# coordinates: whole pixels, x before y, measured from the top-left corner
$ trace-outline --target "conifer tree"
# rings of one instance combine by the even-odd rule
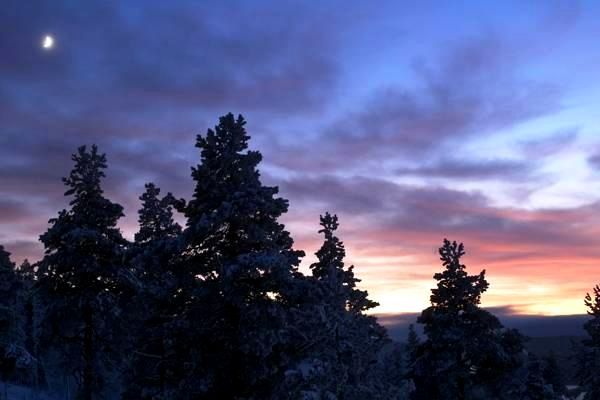
[[[60,211],[57,217],[50,220],[50,228],[40,238],[45,247],[45,255],[38,268],[38,286],[45,308],[41,325],[45,329],[40,333],[49,346],[60,352],[63,368],[73,374],[79,385],[78,397],[84,400],[102,397],[101,386],[109,377],[106,373],[108,356],[116,350],[114,346],[115,333],[119,325],[115,320],[118,316],[119,277],[122,270],[122,250],[126,243],[117,227],[117,222],[123,214],[122,207],[104,197],[101,181],[105,177],[106,158],[94,145],[89,151],[84,145],[71,157],[75,165],[69,176],[62,179],[68,189],[64,195],[71,197],[69,209]]]
[[[32,360],[34,364],[31,369],[30,383],[37,389],[43,385],[44,379],[44,374],[41,362],[40,363],[37,341],[37,332],[36,328],[38,315],[36,315],[39,311],[40,306],[37,301],[35,283],[36,279],[35,272],[35,268],[26,258],[16,271],[20,281],[20,290],[18,304],[18,311],[21,317],[19,321],[20,325],[19,333],[23,338],[23,344],[26,352],[30,354],[33,358]]]
[[[588,308],[587,312],[592,318],[585,323],[584,328],[589,336],[586,343],[589,347],[596,347],[600,348],[600,285],[596,285],[593,289],[593,294],[587,293],[584,302],[586,307]]]
[[[424,324],[424,332],[427,338],[419,347],[416,362],[412,374],[416,387],[414,399],[441,400],[454,400],[467,399],[475,395],[500,399],[511,376],[510,373],[522,365],[523,345],[521,337],[517,332],[504,329],[496,317],[479,307],[482,294],[488,289],[489,285],[485,278],[485,270],[476,275],[468,275],[460,258],[465,254],[463,245],[445,240],[439,251],[445,270],[434,275],[434,279],[438,281],[436,288],[432,289],[431,306],[423,311],[417,322]]]
[[[25,347],[32,355],[34,352],[35,343],[34,320],[34,304],[35,300],[34,295],[35,272],[34,268],[26,258],[20,266],[17,271],[21,283],[20,304],[21,306],[19,311],[22,313],[22,332],[25,338]]]
[[[600,285],[596,285],[593,289],[592,293],[587,293],[584,300],[588,314],[591,318],[584,324],[584,328],[588,335],[583,341],[583,345],[579,350],[577,355],[579,367],[578,374],[580,384],[584,389],[586,393],[585,400],[597,399],[600,398],[600,376],[598,372],[600,369]]]
[[[409,327],[405,351],[406,355],[406,364],[408,368],[412,370],[416,362],[418,349],[420,344],[420,341],[413,324],[410,324]]]
[[[544,357],[543,374],[544,381],[552,387],[554,393],[560,396],[566,394],[566,387],[565,380],[555,353],[551,352]]]
[[[30,263],[28,259],[24,259],[22,263],[19,266],[17,270],[18,275],[23,281],[27,281],[29,286],[33,286],[31,282],[34,282],[36,278],[35,273],[35,266]]]
[[[153,183],[147,183],[145,186],[145,192],[139,197],[142,202],[142,207],[138,212],[139,231],[135,235],[135,243],[139,244],[143,244],[168,238],[172,238],[178,236],[181,232],[181,227],[174,221],[173,212],[173,207],[175,200],[171,193],[159,199],[160,189]]]
[[[525,400],[557,400],[559,399],[558,395],[554,393],[552,386],[545,381],[543,374],[543,363],[538,357],[529,353],[527,365],[527,376],[525,392],[522,398]]]
[[[344,246],[335,233],[338,228],[338,216],[327,213],[320,217],[321,233],[324,237],[323,246],[315,253],[318,261],[311,265],[312,275],[304,280],[304,288],[300,294],[304,302],[298,302],[291,326],[298,326],[306,336],[296,338],[299,348],[307,350],[296,353],[300,356],[292,362],[288,369],[288,394],[293,393],[308,393],[326,398],[352,399],[371,398],[388,398],[399,391],[398,382],[386,379],[394,373],[384,369],[393,366],[395,354],[382,354],[383,347],[389,343],[383,329],[373,317],[365,315],[363,311],[378,305],[369,299],[366,291],[359,290],[355,284],[360,281],[354,276],[353,267],[346,267],[344,262],[345,254]]]
[[[247,150],[249,137],[245,131],[245,119],[228,114],[221,118],[214,130],[209,129],[205,136],[198,136],[196,146],[201,150],[201,163],[191,170],[195,188],[192,200],[188,203],[180,202],[179,207],[188,220],[183,234],[184,250],[183,255],[184,269],[194,277],[196,284],[193,300],[182,316],[181,325],[196,336],[189,344],[190,353],[198,355],[191,365],[194,370],[184,387],[197,397],[218,398],[267,398],[285,365],[286,315],[283,297],[285,289],[290,286],[303,252],[293,250],[293,240],[278,219],[288,208],[288,201],[276,196],[279,189],[262,185],[257,167],[262,158],[260,152]]]
[[[328,211],[325,215],[320,217],[320,224],[322,228],[318,231],[324,235],[324,242],[321,248],[316,253],[318,261],[310,266],[313,276],[325,284],[328,289],[329,295],[333,297],[333,303],[341,303],[341,307],[345,308],[354,313],[359,313],[378,306],[379,304],[369,299],[366,291],[359,290],[355,285],[361,280],[356,278],[353,271],[354,265],[346,268],[344,263],[345,253],[345,248],[343,244],[335,234],[335,232],[339,227],[337,215],[331,215]]]
[[[14,264],[10,259],[10,254],[0,244],[0,372],[3,381],[6,382],[14,377],[18,366],[17,363],[21,357],[20,346],[20,342],[18,332],[18,322],[17,299],[20,287]]]
[[[170,326],[180,310],[184,308],[184,302],[174,261],[178,251],[177,240],[182,228],[173,219],[173,197],[170,193],[160,199],[160,190],[152,183],[147,183],[145,191],[140,198],[142,206],[138,213],[139,231],[135,235],[135,242],[130,251],[130,257],[135,279],[132,300],[126,308],[129,320],[135,328],[131,333],[131,353],[126,372],[125,386],[122,395],[123,399],[142,399],[165,400],[172,398],[173,386],[178,383],[171,378],[179,375],[177,369],[182,368],[183,358],[173,352],[169,344],[177,332]]]

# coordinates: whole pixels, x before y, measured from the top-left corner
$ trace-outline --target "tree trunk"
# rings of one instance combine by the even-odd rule
[[[166,336],[164,330],[164,322],[161,321],[163,325],[161,325],[160,332],[160,344],[159,342],[160,347],[159,352],[160,350],[160,357],[159,378],[160,382],[161,398],[164,398],[166,390],[166,359],[165,340]]]
[[[82,400],[92,400],[93,390],[94,366],[93,329],[93,312],[88,303],[83,309],[84,330],[83,345],[83,351],[84,367],[82,383]]]

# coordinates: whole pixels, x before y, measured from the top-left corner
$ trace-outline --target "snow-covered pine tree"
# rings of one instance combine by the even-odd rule
[[[522,365],[524,352],[521,336],[517,332],[504,329],[496,317],[479,307],[481,296],[489,286],[485,278],[485,270],[477,275],[468,275],[460,258],[465,254],[463,245],[445,240],[439,252],[445,270],[434,275],[438,287],[431,290],[431,306],[423,311],[417,322],[424,324],[424,332],[427,338],[419,347],[415,364],[412,374],[416,388],[413,399],[426,400],[458,400],[472,398],[491,398],[502,399],[507,390],[506,386],[512,379],[511,373]]]
[[[105,155],[98,152],[98,148],[94,145],[89,151],[84,145],[71,157],[75,164],[69,176],[62,180],[68,188],[64,195],[72,197],[69,209],[60,211],[57,217],[50,220],[50,228],[40,238],[45,247],[45,255],[37,270],[39,292],[44,306],[41,337],[48,346],[59,352],[65,373],[72,373],[79,385],[79,398],[86,400],[101,398],[103,384],[109,376],[105,373],[108,368],[107,357],[116,350],[114,346],[115,332],[120,324],[114,321],[118,316],[119,276],[122,269],[122,259],[123,247],[126,243],[117,227],[117,222],[123,214],[123,208],[105,197],[100,182],[105,175],[104,170],[107,166]]]
[[[5,382],[14,378],[18,366],[17,364],[21,356],[21,344],[20,337],[18,333],[18,316],[17,303],[20,284],[15,269],[15,265],[10,258],[10,253],[6,251],[2,245],[0,245],[0,369],[1,379]]]
[[[276,196],[279,189],[262,185],[257,167],[262,158],[260,152],[247,150],[249,137],[245,131],[245,119],[228,114],[221,118],[214,130],[209,129],[205,136],[198,136],[196,146],[201,150],[201,163],[191,171],[195,186],[192,200],[187,204],[181,202],[178,207],[188,219],[183,235],[184,247],[184,269],[194,276],[196,281],[194,300],[182,315],[181,325],[194,337],[189,343],[191,355],[198,348],[196,359],[190,362],[189,377],[182,385],[188,396],[212,398],[269,398],[272,389],[281,375],[285,364],[286,316],[283,291],[293,283],[293,276],[304,252],[293,250],[293,240],[278,219],[288,208],[288,201]]]
[[[378,306],[379,304],[369,299],[366,291],[361,290],[356,287],[356,283],[361,281],[354,276],[354,266],[345,267],[344,260],[346,254],[344,245],[335,234],[339,226],[337,216],[326,212],[324,216],[320,216],[320,224],[322,228],[318,231],[324,235],[324,240],[323,244],[316,254],[318,261],[310,266],[313,276],[323,283],[328,290],[328,296],[332,296],[328,300],[331,304],[335,304],[339,303],[341,307],[346,309],[354,313],[359,313]]]
[[[360,280],[354,276],[354,266],[346,267],[344,260],[346,254],[344,244],[335,234],[339,226],[338,217],[327,212],[320,217],[321,233],[324,237],[324,242],[316,254],[318,261],[310,266],[313,275],[322,286],[323,292],[320,301],[325,308],[327,321],[323,321],[323,326],[330,325],[332,334],[327,343],[335,358],[328,360],[334,368],[331,378],[338,386],[336,394],[338,398],[368,397],[375,398],[377,389],[370,386],[368,379],[377,379],[375,375],[370,375],[374,368],[380,351],[387,342],[387,337],[384,330],[372,316],[367,316],[362,312],[380,305],[368,298],[368,293],[355,287]]]
[[[182,228],[173,220],[173,198],[170,193],[160,198],[160,189],[152,183],[147,183],[144,192],[141,196],[142,206],[138,213],[139,230],[135,235],[135,243],[131,248],[129,257],[134,276],[133,287],[133,296],[129,305],[125,306],[127,318],[133,328],[130,333],[130,347],[128,364],[126,369],[122,399],[140,399],[167,400],[173,398],[172,393],[178,382],[175,378],[183,375],[182,370],[185,358],[178,354],[170,344],[177,341],[177,330],[171,326],[177,315],[184,307],[189,298],[180,280],[175,261],[178,253],[178,239]]]
[[[17,270],[17,272],[21,285],[21,289],[19,297],[19,311],[21,314],[21,327],[20,331],[25,339],[25,348],[33,355],[35,344],[34,317],[35,289],[34,291],[35,277],[35,271],[33,266],[26,258]]]
[[[164,239],[177,237],[181,232],[181,227],[174,221],[173,212],[173,207],[175,200],[171,193],[166,193],[168,194],[160,199],[160,189],[153,183],[147,183],[145,186],[145,192],[139,197],[142,202],[142,207],[138,212],[139,231],[135,235],[135,243],[142,244],[159,241]]]
[[[17,271],[18,276],[21,284],[21,289],[19,297],[19,311],[21,314],[21,328],[20,330],[25,339],[25,347],[32,355],[34,352],[35,340],[34,323],[34,306],[35,292],[33,288],[35,281],[35,272],[34,268],[26,258],[20,266]]]
[[[18,275],[22,281],[27,282],[27,286],[33,286],[33,282],[34,282],[36,278],[35,273],[35,266],[30,263],[28,259],[24,259],[22,263],[19,266],[16,271]]]
[[[345,247],[334,232],[338,229],[338,217],[327,213],[320,217],[321,233],[324,237],[323,245],[316,253],[317,261],[310,266],[312,277],[306,277],[303,282],[303,291],[299,293],[297,305],[292,310],[292,320],[290,324],[299,335],[293,335],[295,347],[302,350],[294,352],[297,357],[288,365],[286,397],[306,393],[332,399],[395,398],[400,391],[399,382],[389,378],[393,372],[385,369],[393,365],[392,348],[384,348],[389,342],[384,330],[373,317],[365,315],[363,311],[378,305],[369,299],[367,292],[358,289],[355,284],[360,281],[354,276],[353,267],[345,267]]]
[[[582,342],[583,346],[580,347],[577,352],[578,366],[578,375],[580,384],[584,389],[586,393],[585,400],[600,399],[600,374],[597,373],[600,369],[600,285],[596,285],[593,289],[592,293],[587,293],[584,300],[588,314],[591,318],[584,324],[584,328],[588,335]]]
[[[413,369],[416,361],[418,349],[420,344],[420,340],[414,328],[414,324],[410,324],[408,329],[407,340],[405,348],[406,361],[406,365],[409,370]]]
[[[553,390],[552,386],[545,381],[543,374],[543,363],[538,357],[533,354],[529,354],[527,365],[527,377],[525,389],[523,394],[520,398],[524,400],[559,400],[560,398]]]
[[[559,396],[566,394],[566,388],[565,379],[562,371],[561,370],[559,362],[555,353],[551,350],[543,359],[543,375],[544,381],[548,384],[552,386],[553,392]]]
[[[36,278],[35,267],[26,258],[21,264],[17,270],[17,274],[20,282],[20,290],[18,298],[19,326],[19,333],[23,339],[24,350],[32,356],[32,364],[28,375],[27,380],[34,388],[39,389],[44,383],[44,374],[42,365],[39,359],[36,327],[38,323],[37,319],[40,306],[37,301],[35,284]]]

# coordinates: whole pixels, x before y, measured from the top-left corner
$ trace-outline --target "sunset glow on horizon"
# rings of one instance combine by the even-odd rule
[[[282,221],[306,256],[301,267],[306,272],[323,240],[318,233],[319,215],[327,211],[340,216],[340,237],[346,245],[348,265],[353,264],[361,285],[380,306],[371,311],[377,314],[412,313],[427,307],[434,274],[442,269],[437,252],[444,238],[465,243],[467,272],[475,275],[485,268],[490,287],[483,297],[483,307],[506,307],[516,314],[564,315],[585,314],[584,295],[600,282],[600,58],[598,47],[600,3],[568,1],[547,2],[445,3],[384,1],[375,3],[241,2],[234,4],[182,2],[181,7],[165,9],[158,0],[142,4],[94,1],[85,4],[40,2],[23,13],[18,1],[0,16],[0,26],[10,27],[0,35],[0,192],[0,240],[16,262],[38,260],[43,254],[37,237],[47,229],[47,221],[68,205],[61,179],[71,168],[70,156],[79,145],[97,143],[108,159],[106,195],[126,208],[120,227],[129,239],[137,231],[138,198],[148,180],[179,198],[190,198],[193,186],[189,170],[200,158],[193,142],[227,112],[245,115],[251,148],[262,152],[261,176],[264,183],[280,187],[280,195],[289,200],[289,211]]]

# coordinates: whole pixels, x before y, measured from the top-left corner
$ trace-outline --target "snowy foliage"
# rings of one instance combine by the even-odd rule
[[[361,312],[377,304],[368,299],[367,293],[356,288],[356,283],[360,281],[354,277],[353,267],[346,268],[344,263],[345,251],[343,244],[335,234],[338,227],[337,216],[326,213],[320,220],[322,228],[319,232],[324,235],[324,243],[316,254],[318,261],[311,265],[312,277],[297,277],[296,295],[287,298],[295,306],[290,309],[291,320],[287,325],[294,329],[292,336],[296,354],[286,372],[286,379],[280,387],[277,398],[302,398],[303,394],[310,393],[313,398],[324,399],[387,399],[400,398],[405,383],[400,374],[389,368],[399,366],[400,357],[396,353],[384,351],[389,342],[383,329],[373,318]]]
[[[527,356],[523,344],[524,339],[517,331],[504,329],[496,317],[479,307],[482,294],[488,289],[489,285],[485,278],[485,270],[476,275],[468,275],[464,266],[460,261],[465,252],[463,245],[445,240],[439,252],[445,271],[435,274],[434,279],[438,281],[436,288],[432,289],[431,306],[423,311],[417,322],[424,324],[425,341],[419,345],[412,373],[416,388],[413,399],[436,399],[488,399],[539,398],[533,391],[543,390],[536,386],[538,381],[532,383],[533,376],[527,368]],[[539,384],[545,389],[540,371],[539,376]]]
[[[581,386],[585,389],[586,393],[584,400],[600,399],[600,374],[597,373],[600,369],[600,285],[596,285],[591,293],[587,294],[584,301],[588,309],[588,314],[591,318],[585,323],[584,328],[589,336],[583,341],[583,345],[577,349],[577,359],[579,367],[578,374]]]
[[[118,354],[118,327],[120,327],[118,302],[119,294],[119,276],[121,272],[123,247],[126,243],[117,227],[117,221],[123,215],[121,206],[104,197],[101,183],[106,165],[106,158],[94,145],[89,152],[84,145],[73,155],[74,167],[69,176],[63,180],[68,189],[64,195],[72,197],[69,210],[62,210],[57,218],[51,219],[48,231],[40,237],[45,247],[45,258],[40,262],[37,274],[39,292],[43,299],[41,340],[44,345],[57,350],[60,355],[58,366],[78,382],[80,397],[85,400],[91,400],[94,393],[100,393],[108,378],[107,370],[112,368],[110,359]]]
[[[173,382],[171,377],[177,374],[177,351],[172,347],[170,338],[175,331],[171,325],[184,303],[178,293],[182,286],[177,276],[174,260],[178,250],[177,240],[182,228],[173,219],[173,197],[169,194],[159,199],[160,189],[151,183],[147,183],[145,191],[140,198],[142,206],[138,213],[139,230],[135,237],[135,243],[130,247],[127,258],[130,268],[127,302],[122,306],[127,323],[132,327],[125,342],[128,356],[126,362],[122,395],[123,399],[167,399],[172,398],[171,394],[178,382]]]

